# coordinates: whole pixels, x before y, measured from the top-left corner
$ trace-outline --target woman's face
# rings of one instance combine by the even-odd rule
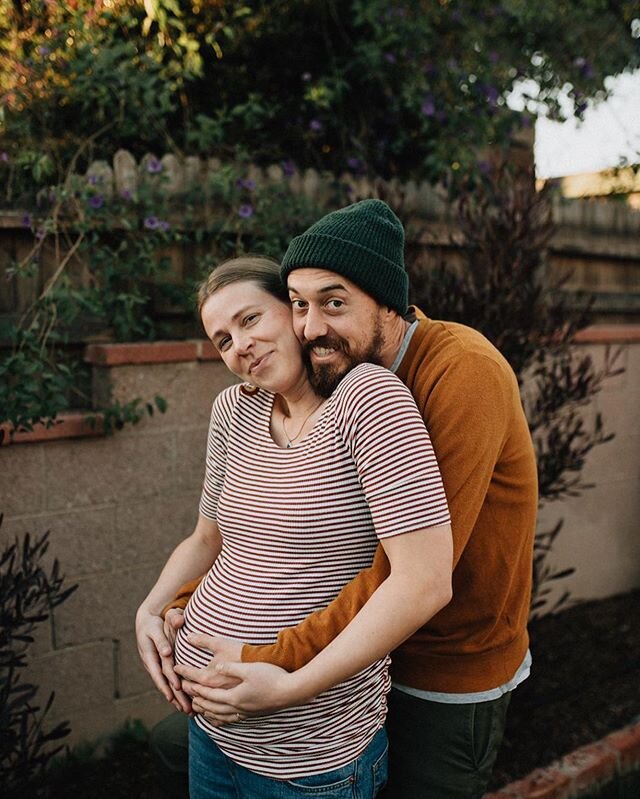
[[[293,331],[290,306],[279,300],[255,283],[246,281],[231,284],[218,290],[206,300],[202,308],[201,316],[204,329],[229,369],[243,380],[275,393],[286,393],[306,378],[299,342]]]

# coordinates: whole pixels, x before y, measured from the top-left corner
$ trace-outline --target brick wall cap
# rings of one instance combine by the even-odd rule
[[[635,343],[640,342],[640,324],[630,324],[626,325],[594,325],[579,331],[576,335],[576,341],[581,344],[600,343]]]
[[[101,413],[88,411],[78,411],[76,412],[65,412],[58,415],[51,426],[47,426],[46,422],[39,423],[34,426],[32,431],[25,431],[17,432],[11,437],[12,424],[6,422],[0,424],[0,430],[3,434],[1,445],[35,443],[63,439],[97,436],[104,435],[104,418]]]
[[[180,362],[220,360],[220,356],[209,340],[196,340],[92,344],[87,346],[84,357],[87,362],[100,366],[141,365],[143,364],[172,363]]]

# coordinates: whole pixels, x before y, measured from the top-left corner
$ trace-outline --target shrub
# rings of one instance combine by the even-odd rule
[[[47,621],[52,609],[66,600],[77,586],[65,587],[57,559],[47,573],[41,562],[48,548],[48,532],[33,541],[29,535],[6,547],[0,556],[0,783],[3,787],[5,797],[23,795],[34,796],[35,786],[40,785],[52,759],[61,748],[60,742],[69,732],[68,722],[61,722],[50,728],[43,726],[54,699],[54,693],[50,694],[43,707],[34,704],[38,690],[37,686],[23,680],[21,673],[27,663],[27,654],[36,626]]]

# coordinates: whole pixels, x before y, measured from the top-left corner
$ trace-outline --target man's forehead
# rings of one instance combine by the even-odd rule
[[[287,280],[287,284],[290,291],[308,291],[322,293],[339,290],[348,291],[352,291],[356,286],[344,276],[326,269],[314,268],[305,268],[296,269],[288,274]]]

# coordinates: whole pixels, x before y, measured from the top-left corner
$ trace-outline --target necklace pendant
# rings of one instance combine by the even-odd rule
[[[290,441],[288,443],[287,441],[286,448],[291,448],[292,444]]]

